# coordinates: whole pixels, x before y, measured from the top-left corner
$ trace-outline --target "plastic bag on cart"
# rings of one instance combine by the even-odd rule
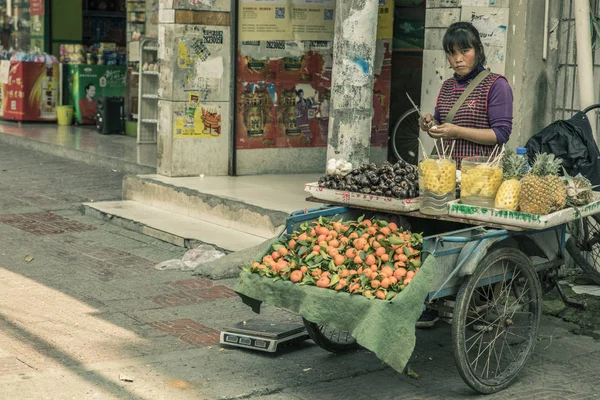
[[[536,153],[553,153],[557,157],[562,159],[564,168],[570,176],[575,176],[579,173],[591,181],[592,186],[600,184],[600,152],[594,140],[588,118],[583,112],[578,112],[571,118],[567,120],[557,120],[530,138],[526,145],[529,163],[533,164]],[[600,187],[593,190],[600,191]]]

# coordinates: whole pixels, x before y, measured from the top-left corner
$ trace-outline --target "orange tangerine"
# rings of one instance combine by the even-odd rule
[[[399,268],[395,270],[393,276],[399,281],[403,279],[407,274],[407,272],[405,268]]]
[[[322,277],[317,281],[316,286],[324,288],[327,288],[331,282],[329,278],[327,277]]]
[[[385,276],[388,277],[393,276],[394,272],[394,271],[391,267],[385,266],[381,269],[381,273]]]
[[[294,270],[290,275],[290,280],[293,282],[297,282],[301,281],[303,277],[303,273],[299,270]]]

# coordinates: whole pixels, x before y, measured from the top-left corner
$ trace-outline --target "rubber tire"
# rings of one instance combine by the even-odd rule
[[[575,237],[579,235],[584,235],[584,233],[580,231],[584,227],[581,227],[574,232],[573,231],[571,237],[567,241],[566,245],[566,249],[569,254],[572,258],[587,276],[596,283],[600,285],[600,272],[592,265],[588,261],[581,253],[583,250],[580,249],[578,240],[585,240],[590,239]],[[600,223],[596,217],[596,223]],[[586,219],[584,223],[588,223]],[[593,217],[586,217],[591,218]]]
[[[391,137],[391,145],[393,154],[397,162],[401,159],[412,164],[416,164],[415,160],[418,161],[418,153],[419,149],[417,140],[416,145],[415,155],[412,160],[407,160],[403,158],[398,150],[396,143],[396,137],[398,133],[398,128],[402,122],[413,114],[417,114],[418,113],[416,109],[411,108],[402,114],[397,121],[394,126]],[[416,141],[419,137],[420,129],[417,124],[416,133]]]
[[[344,344],[335,342],[324,336],[319,328],[318,324],[311,322],[303,318],[303,322],[308,334],[313,341],[320,347],[327,351],[334,353],[341,353],[350,351],[359,348],[358,344],[355,339],[353,343],[346,343]]]
[[[519,250],[511,248],[502,248],[491,252],[484,257],[471,276],[467,278],[461,286],[457,295],[453,316],[452,337],[456,366],[464,382],[474,390],[483,394],[493,394],[510,386],[517,377],[534,350],[539,330],[539,325],[542,312],[541,285],[536,271],[528,257]],[[469,301],[479,279],[483,273],[490,266],[503,259],[509,259],[514,262],[520,263],[522,272],[532,283],[532,293],[537,300],[537,304],[531,336],[530,344],[526,354],[520,357],[520,364],[514,370],[509,378],[497,385],[487,385],[474,376],[469,366],[469,362],[466,355],[463,351],[465,344],[465,324],[469,306]]]

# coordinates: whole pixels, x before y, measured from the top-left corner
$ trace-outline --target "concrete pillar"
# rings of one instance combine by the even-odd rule
[[[374,73],[373,69],[376,52],[376,40],[378,9],[378,0],[351,1],[337,0],[333,57],[331,101],[327,158],[345,159],[356,165],[369,161],[371,132]]]
[[[168,176],[228,175],[229,155],[231,148],[231,125],[230,120],[232,100],[231,83],[233,79],[231,72],[231,5],[228,1],[160,0],[158,33],[160,73],[158,96],[159,116],[157,154],[157,173]]]

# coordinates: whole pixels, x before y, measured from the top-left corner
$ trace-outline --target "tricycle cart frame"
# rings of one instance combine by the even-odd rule
[[[567,235],[566,223],[539,230],[526,230],[496,225],[489,227],[477,226],[471,221],[449,216],[427,216],[418,212],[387,213],[387,217],[396,218],[405,229],[411,229],[411,223],[427,226],[423,241],[423,257],[435,256],[436,277],[431,281],[426,306],[452,313],[452,340],[457,368],[464,381],[476,391],[487,394],[502,390],[512,383],[533,351],[536,343],[541,315],[542,287],[549,289],[554,286],[558,268],[564,264]],[[305,320],[307,331],[316,344],[329,351],[338,352],[356,347],[357,343],[349,334]],[[370,212],[336,204],[297,212],[288,217],[286,228],[289,234],[302,222],[324,217],[348,217]],[[447,231],[436,231],[434,219],[455,225],[458,229]],[[324,202],[311,198],[307,200]]]

